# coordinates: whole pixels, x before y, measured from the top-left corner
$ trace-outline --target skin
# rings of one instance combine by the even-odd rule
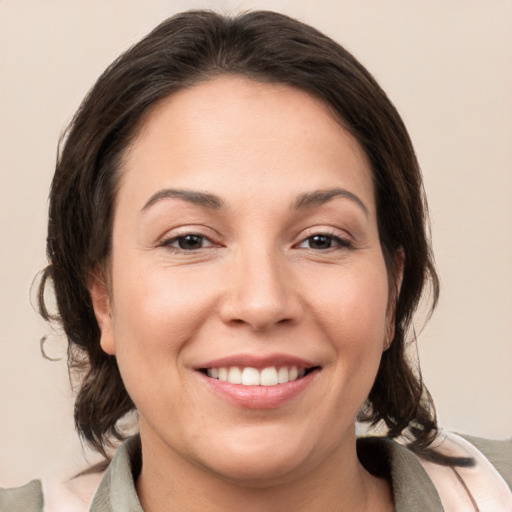
[[[357,460],[354,419],[369,393],[388,339],[392,339],[393,312],[389,304],[390,285],[378,236],[374,191],[368,160],[358,143],[333,117],[323,103],[301,91],[280,85],[259,83],[238,77],[220,77],[177,93],[155,106],[145,119],[124,158],[115,211],[109,279],[93,278],[90,287],[104,351],[117,357],[124,383],[138,410],[143,453],[142,471],[136,485],[144,511],[255,510],[280,511],[393,510],[389,484],[370,475]],[[319,367],[300,394],[275,407],[254,409],[232,403],[210,389],[198,367],[217,358],[242,355],[257,357],[278,353],[305,359]],[[197,204],[184,197],[163,192],[170,189],[213,194],[223,205]],[[335,189],[345,193],[305,204],[304,194]],[[179,248],[187,234],[201,235],[196,249]],[[314,235],[325,235],[320,246]]]

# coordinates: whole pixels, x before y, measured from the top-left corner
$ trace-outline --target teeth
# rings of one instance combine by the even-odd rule
[[[241,370],[237,367],[230,367],[228,372],[228,376],[227,381],[234,384],[241,384],[243,380]]]
[[[273,386],[286,383],[292,381],[297,380],[305,375],[305,369],[299,369],[294,365],[289,367],[267,367],[261,370],[251,367],[246,367],[242,368],[235,366],[230,367],[208,368],[206,373],[209,377],[234,384],[241,384],[247,386]]]
[[[222,367],[218,369],[218,379],[221,381],[227,381],[228,379],[228,369],[224,367]]]
[[[280,367],[277,373],[278,383],[285,383],[289,382],[289,372],[287,367]]]
[[[275,367],[268,367],[270,368],[266,368],[261,371],[260,380],[260,384],[264,386],[273,386],[278,384],[278,378],[277,371]]]
[[[258,370],[250,367],[245,367],[242,372],[242,378],[241,383],[246,386],[256,386],[260,384],[260,375]]]

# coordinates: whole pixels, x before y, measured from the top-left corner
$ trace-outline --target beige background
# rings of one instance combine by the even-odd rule
[[[374,73],[401,112],[413,138],[424,173],[431,208],[434,242],[443,289],[439,308],[418,342],[424,375],[436,401],[443,427],[494,438],[512,436],[512,324],[512,35],[512,2],[508,0],[339,0],[225,1],[43,0],[0,0],[0,231],[1,235],[0,296],[0,485],[19,485],[31,477],[69,470],[83,464],[71,420],[71,396],[64,363],[43,361],[39,349],[39,339],[49,332],[48,350],[52,356],[63,356],[65,343],[43,323],[30,306],[29,289],[34,276],[45,264],[44,248],[47,196],[59,135],[89,87],[110,61],[167,15],[191,7],[212,7],[223,10],[266,8],[288,13],[318,27],[346,46]]]

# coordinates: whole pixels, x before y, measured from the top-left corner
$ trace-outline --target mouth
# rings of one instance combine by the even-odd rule
[[[304,366],[294,365],[267,366],[263,368],[257,368],[250,366],[217,366],[205,368],[201,368],[198,370],[209,378],[235,385],[250,386],[277,386],[299,380],[320,369],[320,366]]]
[[[226,357],[208,361],[196,367],[196,372],[209,390],[222,399],[238,407],[246,409],[276,409],[288,403],[293,403],[296,397],[301,396],[314,386],[315,379],[323,368],[315,363],[289,354],[267,354],[267,355],[241,354],[231,355]]]

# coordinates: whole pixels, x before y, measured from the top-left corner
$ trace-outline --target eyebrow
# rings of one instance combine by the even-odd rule
[[[184,189],[163,189],[152,195],[142,208],[143,212],[159,201],[168,198],[176,198],[181,199],[196,205],[216,210],[221,209],[224,205],[224,201],[218,196],[208,193]],[[346,189],[338,188],[333,189],[320,190],[299,194],[294,202],[293,209],[305,209],[310,208],[324,204],[334,198],[339,197],[345,198],[351,200],[362,209],[367,217],[369,214],[368,209],[362,200],[356,195]]]
[[[345,189],[339,188],[333,188],[335,189],[320,190],[303,193],[298,196],[293,207],[295,209],[305,209],[321,205],[329,201],[334,198],[339,197],[349,199],[361,208],[368,218],[369,210],[361,199],[353,193]]]
[[[212,194],[201,192],[184,189],[164,189],[153,194],[143,207],[142,211],[146,210],[159,201],[168,198],[176,198],[181,199],[196,205],[216,210],[221,208],[224,206],[224,202],[219,197]]]

